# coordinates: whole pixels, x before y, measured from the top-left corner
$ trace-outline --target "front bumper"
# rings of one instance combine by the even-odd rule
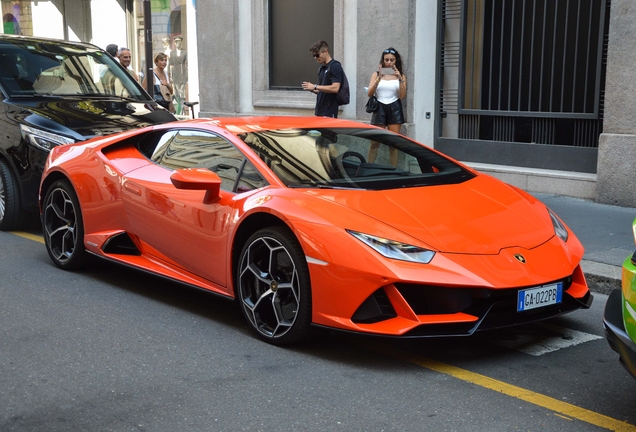
[[[620,289],[614,289],[608,298],[605,308],[603,322],[606,338],[611,348],[620,355],[620,362],[633,377],[636,378],[636,343],[627,335],[624,325],[622,313],[623,305],[622,293]]]

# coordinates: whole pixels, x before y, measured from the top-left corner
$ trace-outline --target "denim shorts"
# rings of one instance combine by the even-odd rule
[[[399,99],[390,104],[379,103],[378,109],[373,114],[370,122],[372,125],[383,126],[391,124],[401,124],[405,123],[404,115],[401,100]]]

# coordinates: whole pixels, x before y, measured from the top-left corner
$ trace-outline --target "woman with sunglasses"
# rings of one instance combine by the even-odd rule
[[[378,126],[387,128],[391,131],[399,133],[402,124],[405,122],[404,113],[401,101],[406,95],[406,78],[402,71],[402,62],[400,54],[393,48],[391,47],[383,51],[377,72],[373,72],[368,89],[368,97],[375,95],[379,103],[378,108],[372,115],[371,124]],[[369,151],[368,162],[374,162],[377,156],[379,143],[372,143]],[[398,154],[397,149],[390,148],[390,164],[397,167],[398,161]],[[383,68],[391,69],[394,73],[383,73]]]

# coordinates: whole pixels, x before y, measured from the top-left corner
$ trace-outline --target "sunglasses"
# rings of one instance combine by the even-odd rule
[[[323,52],[321,52],[313,54],[314,59],[315,58],[319,58],[322,53]]]
[[[396,54],[396,51],[393,49],[387,49],[382,52],[385,54]]]

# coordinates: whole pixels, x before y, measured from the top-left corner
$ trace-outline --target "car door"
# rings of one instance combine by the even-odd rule
[[[242,153],[231,143],[222,137],[211,132],[195,130],[173,130],[163,132],[157,139],[151,154],[147,154],[154,163],[126,174],[123,184],[123,199],[131,229],[144,244],[144,253],[149,253],[223,287],[229,287],[228,262],[228,232],[231,224],[237,187],[245,188],[245,182],[239,179],[244,171],[260,178],[256,186],[264,182],[256,170],[245,170],[247,162]],[[179,168],[205,168],[215,172],[222,180],[219,200],[209,204],[204,204],[205,190],[179,190],[170,182],[170,175]]]

